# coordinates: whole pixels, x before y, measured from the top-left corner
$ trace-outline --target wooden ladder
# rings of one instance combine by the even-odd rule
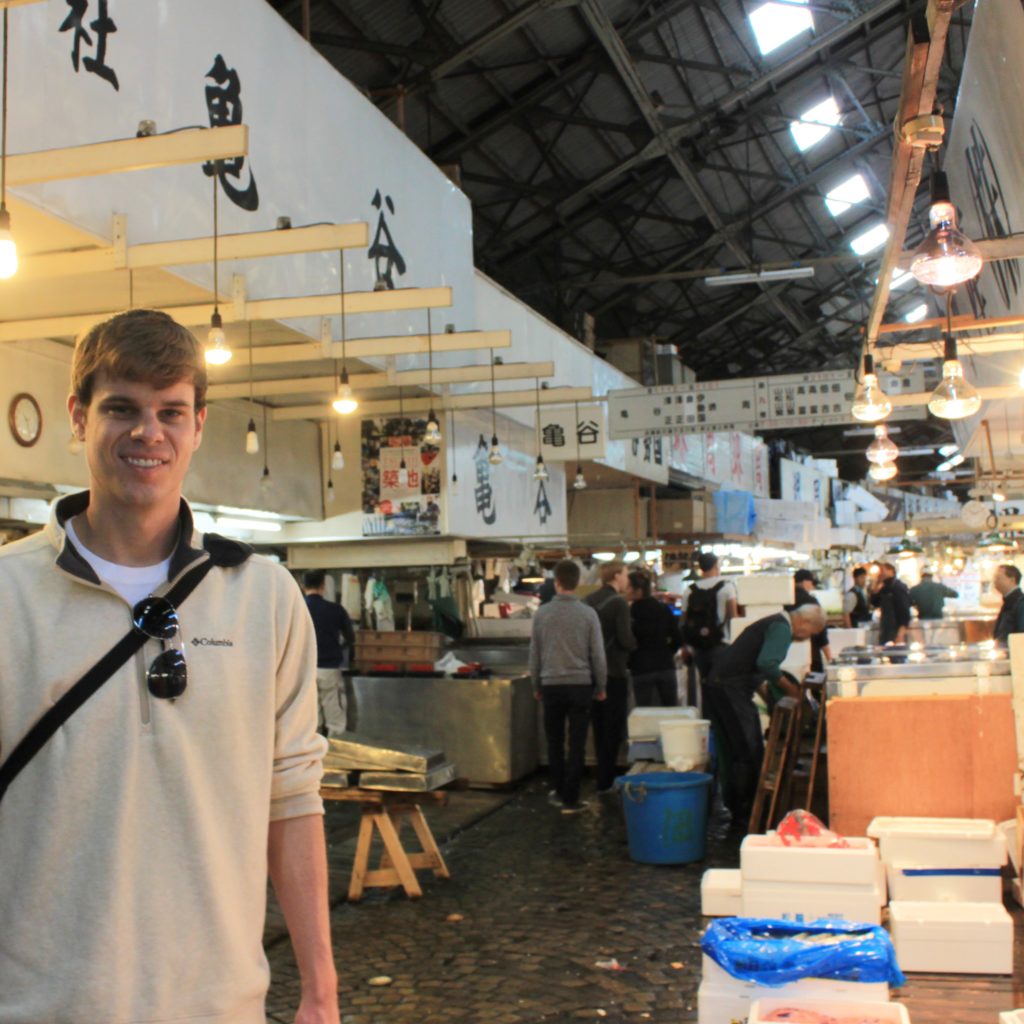
[[[748,825],[748,832],[758,834],[766,831],[777,823],[780,807],[780,798],[788,788],[799,740],[802,702],[790,697],[783,697],[775,705],[772,712],[760,775]]]

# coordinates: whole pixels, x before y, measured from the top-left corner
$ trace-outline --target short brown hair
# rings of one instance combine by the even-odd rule
[[[625,563],[618,559],[602,563],[598,571],[598,574],[602,585],[609,585],[622,571],[625,567]]]
[[[557,584],[565,591],[571,591],[575,590],[579,583],[580,577],[580,567],[576,562],[570,559],[563,559],[558,562],[554,569],[554,577]]]
[[[189,380],[195,386],[195,410],[201,410],[206,404],[207,377],[204,356],[196,339],[189,331],[163,312],[149,309],[134,309],[117,315],[93,327],[77,339],[72,362],[71,387],[78,401],[86,407],[91,403],[96,377],[101,371],[113,378],[146,383],[159,390],[183,380]]]

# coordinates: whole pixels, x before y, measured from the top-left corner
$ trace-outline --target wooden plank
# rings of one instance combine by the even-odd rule
[[[248,128],[245,124],[212,128],[192,129],[174,133],[88,144],[80,146],[9,155],[7,159],[7,187],[68,179],[95,176],[225,159],[248,155]]]
[[[348,894],[349,901],[355,902],[361,899],[365,886],[368,863],[373,833],[373,821],[371,815],[363,812],[360,822],[360,826]]]

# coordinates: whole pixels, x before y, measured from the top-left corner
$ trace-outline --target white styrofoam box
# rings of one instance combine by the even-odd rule
[[[819,504],[815,501],[807,501],[776,499],[755,498],[755,510],[758,520],[783,521],[811,520],[819,517]]]
[[[860,885],[870,889],[877,887],[879,858],[877,846],[872,839],[861,837],[848,837],[849,848],[823,848],[783,845],[775,834],[762,835],[750,834],[743,839],[740,849],[741,873],[744,879],[796,883],[803,885],[825,884]]]
[[[1024,1008],[1000,1013],[999,1020],[999,1024],[1024,1024]]]
[[[788,604],[794,601],[794,586],[791,574],[754,574],[735,577],[733,581],[736,585],[739,603],[745,606],[752,605],[763,605]]]
[[[698,1024],[743,1024],[747,1019],[751,1002],[750,997],[744,993],[730,989],[720,988],[703,981],[699,984],[697,996]]]
[[[785,1009],[802,1009],[835,1018],[851,1020],[868,1020],[882,1024],[910,1024],[910,1018],[905,1007],[899,1003],[892,1002],[880,1003],[876,1002],[832,999],[808,1000],[801,998],[799,1002],[779,996],[773,992],[771,996],[759,999],[751,1005],[747,1024],[764,1024],[775,1011]]]
[[[1002,822],[997,825],[998,830],[1003,834],[1006,841],[1011,865],[1014,874],[1018,876],[1021,872],[1021,864],[1018,858],[1017,827],[1015,819],[1009,819]]]
[[[744,878],[741,895],[742,917],[782,918],[809,921],[834,917],[857,923],[880,924],[883,898],[876,881],[866,885],[849,885],[822,883],[810,884],[794,881],[766,881]]]
[[[994,820],[980,819],[906,817],[876,817],[868,824],[867,835],[879,841],[881,859],[887,864],[914,865],[924,868],[1001,868],[1007,859],[1007,847],[1005,835],[997,829]]]
[[[890,930],[899,965],[904,972],[1011,974],[1013,970],[1013,920],[1001,903],[897,902],[889,903]]]
[[[846,500],[838,500],[833,503],[833,517],[836,527],[855,527],[857,524],[857,508],[854,502]]]
[[[835,526],[830,529],[829,547],[841,547],[862,549],[864,535],[862,530],[852,525],[846,526]]]
[[[744,1021],[752,1001],[772,997],[789,998],[861,1000],[865,1002],[889,1003],[889,988],[886,982],[865,982],[820,978],[806,978],[780,986],[772,987],[733,977],[706,954],[702,954],[702,978],[700,989],[704,991],[707,1002],[727,1011],[717,1017],[707,1017],[699,1010],[699,1021],[709,1020],[714,1024],[720,1024],[735,1017]]]
[[[783,611],[783,604],[758,604],[760,605],[744,605],[744,617],[748,620],[755,621],[762,618],[777,614]]]
[[[894,901],[1000,902],[1002,898],[1002,878],[1000,869],[994,868],[973,869],[953,868],[921,868],[915,865],[908,866],[887,864],[886,869],[889,898]],[[981,870],[992,873],[982,875],[961,873],[965,871]]]
[[[867,644],[867,629],[862,627],[853,628],[829,627],[829,645],[833,659],[842,651],[848,647],[863,646]]]
[[[699,710],[694,707],[636,707],[629,714],[627,722],[627,731],[629,740],[655,740],[660,739],[660,722],[665,720],[688,719],[695,719],[699,717]]]
[[[741,889],[742,881],[741,872],[737,869],[708,869],[703,874],[701,884],[701,912],[703,916],[738,916],[741,912]]]

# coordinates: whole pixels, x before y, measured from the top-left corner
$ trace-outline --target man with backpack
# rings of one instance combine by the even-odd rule
[[[623,561],[614,560],[602,564],[599,569],[600,589],[586,596],[584,602],[596,611],[600,621],[607,663],[607,700],[593,704],[592,710],[597,767],[596,780],[598,794],[610,792],[615,778],[618,754],[626,732],[629,681],[628,658],[637,645],[632,626],[630,608],[623,594],[629,586],[628,571]]]
[[[728,640],[729,622],[738,615],[738,593],[734,583],[722,578],[718,557],[710,552],[702,552],[697,559],[701,577],[686,590],[682,616],[683,639],[702,681],[707,682],[716,656]]]

